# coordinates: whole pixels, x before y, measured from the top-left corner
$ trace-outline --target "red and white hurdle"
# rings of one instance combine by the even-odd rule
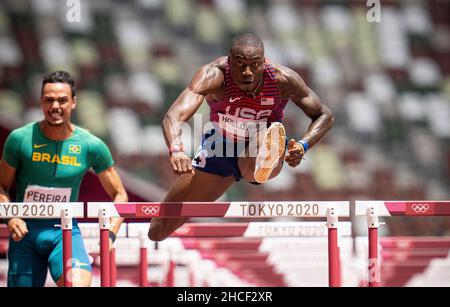
[[[165,218],[185,217],[192,218],[210,217],[233,218],[262,218],[285,217],[302,217],[306,218],[327,217],[328,238],[329,286],[334,287],[340,286],[340,271],[338,237],[338,217],[349,217],[349,202],[345,201],[317,202],[286,202],[281,202],[177,202],[121,203],[88,203],[88,210],[87,214],[89,218],[98,218],[100,223],[100,233],[106,229],[105,221],[111,217],[148,218],[156,217]],[[110,273],[105,271],[110,267],[109,253],[106,248],[109,244],[107,236],[100,236],[102,250],[100,254],[101,268],[101,286],[110,286]],[[244,225],[242,225],[233,231],[242,234]],[[141,253],[143,254],[146,247],[142,246]],[[146,277],[142,276],[141,281],[145,282]]]
[[[100,223],[102,247],[101,260],[102,266],[102,284],[107,286],[114,277],[107,274],[114,274],[114,263],[109,252],[107,232],[109,228],[109,218],[118,216],[147,219],[153,217],[195,217],[250,218],[295,217],[327,217],[327,226],[329,262],[329,286],[336,286],[340,284],[339,275],[339,264],[336,260],[339,256],[337,237],[337,227],[338,217],[349,217],[349,207],[348,202],[250,202],[204,203],[195,202],[193,203],[126,203],[122,204],[104,203],[88,203],[88,217],[98,219]],[[450,201],[356,201],[355,214],[367,217],[369,232],[369,286],[378,286],[381,280],[378,250],[378,237],[379,217],[400,216],[422,217],[431,216],[450,216]],[[63,234],[63,258],[65,286],[71,286],[72,282],[70,276],[72,218],[87,217],[84,213],[83,203],[1,203],[0,208],[0,218],[23,218],[27,219],[44,218],[60,218]],[[295,236],[300,235],[302,231],[284,227],[278,234],[274,233],[274,227],[270,232],[264,223],[229,223],[219,226],[214,224],[214,232],[206,225],[187,224],[184,228],[180,228],[174,235],[181,237],[225,237],[230,236],[245,237],[272,236]],[[141,237],[142,254],[146,253],[145,246],[148,241],[145,235]],[[147,280],[146,276],[142,276],[142,281]]]
[[[443,216],[450,216],[450,201],[424,201],[420,200],[416,201],[355,201],[355,216],[366,216],[368,225],[369,253],[368,279],[370,287],[376,287],[380,285],[381,279],[380,273],[379,254],[378,248],[379,244],[378,227],[379,229],[379,217],[403,216],[418,217]]]
[[[177,259],[183,253],[192,250],[199,250],[202,256],[212,259],[219,253],[223,255],[226,251],[229,256],[238,257],[247,264],[245,268],[259,264],[258,270],[272,266],[277,267],[281,265],[282,260],[286,260],[293,265],[299,266],[298,262],[306,256],[299,252],[300,248],[293,248],[295,243],[303,243],[305,249],[312,253],[310,259],[319,264],[322,259],[318,259],[317,248],[326,249],[329,242],[323,241],[311,241],[315,238],[324,240],[328,235],[327,223],[322,222],[252,222],[248,223],[186,223],[171,235],[174,240],[169,250],[178,254]],[[128,237],[138,238],[148,231],[149,223],[128,223]],[[339,222],[339,237],[351,237],[351,222]],[[259,251],[271,244],[280,241],[293,247],[288,250],[272,248],[264,252]],[[167,271],[166,280],[172,280],[174,264],[173,260]],[[342,251],[339,247],[339,257]],[[280,251],[277,257],[275,251]],[[336,262],[340,263],[340,256]],[[272,261],[277,258],[281,261]],[[284,259],[279,259],[282,254]],[[271,243],[265,240],[272,240]],[[327,260],[328,256],[322,260]],[[298,241],[302,239],[306,241]]]

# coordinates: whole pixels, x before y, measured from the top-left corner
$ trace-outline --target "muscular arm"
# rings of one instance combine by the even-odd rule
[[[311,123],[306,133],[302,139],[309,144],[310,148],[321,141],[326,134],[332,127],[334,122],[334,118],[330,109],[321,102],[317,94],[312,91],[298,74],[290,69],[285,67],[280,67],[279,70],[280,82],[280,92],[283,98],[290,98],[298,107],[302,109],[307,116],[311,119]]]
[[[121,180],[114,167],[111,167],[106,170],[98,174],[98,177],[103,187],[107,193],[111,198],[113,202],[128,202],[128,197],[124,187]],[[111,229],[116,235],[119,230],[120,226],[123,221],[123,218],[111,218]]]
[[[219,67],[224,60],[223,58],[220,58],[204,66],[199,69],[192,79],[188,87],[182,92],[169,109],[163,120],[162,126],[166,143],[169,147],[173,144],[181,144],[181,134],[180,125],[183,123],[188,121],[201,105],[206,95],[213,93],[222,86],[224,79],[223,74]]]

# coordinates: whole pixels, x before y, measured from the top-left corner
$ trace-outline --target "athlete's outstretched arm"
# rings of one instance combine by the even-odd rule
[[[213,62],[200,68],[191,81],[189,85],[174,102],[169,109],[163,119],[162,126],[165,140],[172,153],[170,162],[175,173],[180,174],[193,172],[190,158],[183,152],[181,138],[181,125],[189,120],[203,102],[205,96],[211,93],[222,85],[224,78],[222,71]]]
[[[317,94],[308,87],[300,76],[291,69],[283,67],[281,70],[281,89],[282,95],[292,100],[298,107],[302,109],[307,116],[311,119],[311,123],[306,133],[301,139],[306,142],[310,148],[319,143],[332,127],[334,122],[334,118],[330,109],[320,101],[320,99]],[[297,166],[305,153],[304,148],[294,140],[290,140],[288,147],[288,153],[286,156],[286,162],[291,166]]]
[[[114,167],[111,167],[106,170],[98,174],[99,181],[100,181],[104,189],[111,198],[113,202],[128,202],[128,196],[120,178]],[[110,230],[117,236],[120,226],[124,219],[122,218],[111,218],[111,226]]]

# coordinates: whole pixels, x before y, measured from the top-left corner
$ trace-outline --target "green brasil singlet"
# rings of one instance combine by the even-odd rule
[[[84,129],[76,126],[72,136],[62,141],[56,141],[48,139],[41,130],[39,122],[34,122],[13,131],[8,137],[4,146],[3,158],[8,164],[16,169],[17,201],[22,203],[25,199],[29,202],[76,202],[78,198],[80,185],[86,172],[92,167],[97,174],[103,172],[114,164],[110,151],[104,142]],[[66,196],[47,194],[32,189],[27,191],[29,186],[36,186],[58,188],[71,188],[70,199]]]
[[[35,122],[13,131],[8,137],[4,147],[3,158],[8,164],[16,169],[17,202],[77,202],[80,186],[85,173],[92,167],[96,173],[100,173],[111,167],[114,163],[109,150],[103,141],[81,128],[76,127],[71,137],[62,141],[56,141],[48,139],[41,130],[39,122]],[[60,279],[63,273],[62,258],[62,231],[55,225],[61,220],[55,219],[49,219],[41,220],[26,220],[29,232],[20,242],[9,240],[8,261],[8,287],[15,287],[44,286],[48,267],[54,281]],[[81,236],[76,220],[74,220],[72,235],[72,268],[76,267],[91,271],[90,261]]]

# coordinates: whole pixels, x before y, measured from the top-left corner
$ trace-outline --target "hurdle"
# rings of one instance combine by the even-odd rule
[[[63,235],[63,279],[65,287],[72,287],[72,226],[73,228],[72,218],[80,218],[84,217],[84,204],[80,202],[68,203],[31,203],[0,203],[0,218],[3,219],[19,218],[24,219],[36,219],[61,218],[61,227]]]
[[[368,200],[370,201],[355,201],[355,216],[366,216],[368,225],[369,254],[368,257],[369,262],[368,269],[368,277],[369,287],[379,287],[381,282],[378,246],[379,244],[379,240],[378,229],[380,224],[379,221],[379,217],[405,216],[414,217],[446,216],[450,216],[450,201],[429,201],[425,200],[409,201],[375,201]]]
[[[273,202],[156,202],[134,203],[88,202],[87,207],[88,218],[99,218],[100,234],[101,287],[110,287],[110,256],[106,248],[108,244],[108,237],[104,235],[106,229],[106,222],[112,217],[134,218],[143,219],[155,217],[162,218],[175,218],[179,217],[192,218],[212,217],[229,218],[263,218],[286,217],[302,217],[307,218],[326,217],[328,232],[328,245],[329,287],[340,287],[340,271],[338,239],[338,217],[349,217],[349,201],[318,201],[300,202],[277,201]],[[145,245],[141,251],[142,255],[145,250]],[[142,276],[141,281],[146,280]]]
[[[269,239],[274,240],[299,240],[306,237],[328,237],[328,232],[326,223],[322,222],[251,222],[249,223],[188,223],[179,228],[172,236],[180,238],[185,249],[201,249],[203,254],[206,251],[225,251],[229,252],[252,248],[256,248],[255,253],[260,249],[264,241]],[[274,265],[275,273],[284,273],[278,270],[281,263],[276,262],[268,263],[272,258],[264,260],[260,256],[255,258],[255,254],[250,257],[244,257],[247,261],[246,269],[251,266],[264,271],[264,267]],[[351,222],[341,222],[339,225],[339,237],[351,237]],[[340,260],[341,250],[339,249],[335,263],[338,268],[336,273],[339,278],[339,284],[341,275],[340,264]],[[232,245],[222,240],[227,237],[232,238]],[[290,260],[302,258],[299,254]],[[333,243],[330,239],[327,244],[332,247]],[[213,238],[210,240],[202,240],[205,238]]]
[[[195,237],[195,238],[228,237],[259,238],[268,237],[302,237],[323,236],[327,236],[327,230],[326,223],[320,222],[250,222],[246,223],[186,223],[175,231],[170,237],[188,238]],[[350,224],[345,223],[344,236],[350,236]]]
[[[210,246],[213,251],[215,246],[220,247],[226,238],[233,239],[234,246],[229,246],[228,251],[237,251],[247,247],[260,247],[266,239],[298,239],[308,237],[313,238],[328,236],[328,230],[325,222],[258,222],[238,223],[234,222],[220,223],[201,223],[186,223],[175,231],[170,237],[179,239],[179,246],[182,246],[184,251],[195,249],[203,250],[202,255],[205,251],[205,247]],[[150,223],[128,223],[128,237],[140,238],[142,234],[147,232]],[[351,222],[339,222],[339,237],[351,237]],[[175,266],[171,256],[166,273],[166,284],[170,286],[172,283]],[[255,257],[259,252],[254,250],[251,262],[263,260],[261,255]],[[141,263],[147,260],[144,254]],[[249,256],[245,259],[251,260]],[[248,241],[253,238],[258,239]],[[270,266],[270,263],[264,264]],[[322,248],[326,248],[326,244]],[[336,262],[340,262],[339,258]],[[141,282],[141,286],[145,285]]]

